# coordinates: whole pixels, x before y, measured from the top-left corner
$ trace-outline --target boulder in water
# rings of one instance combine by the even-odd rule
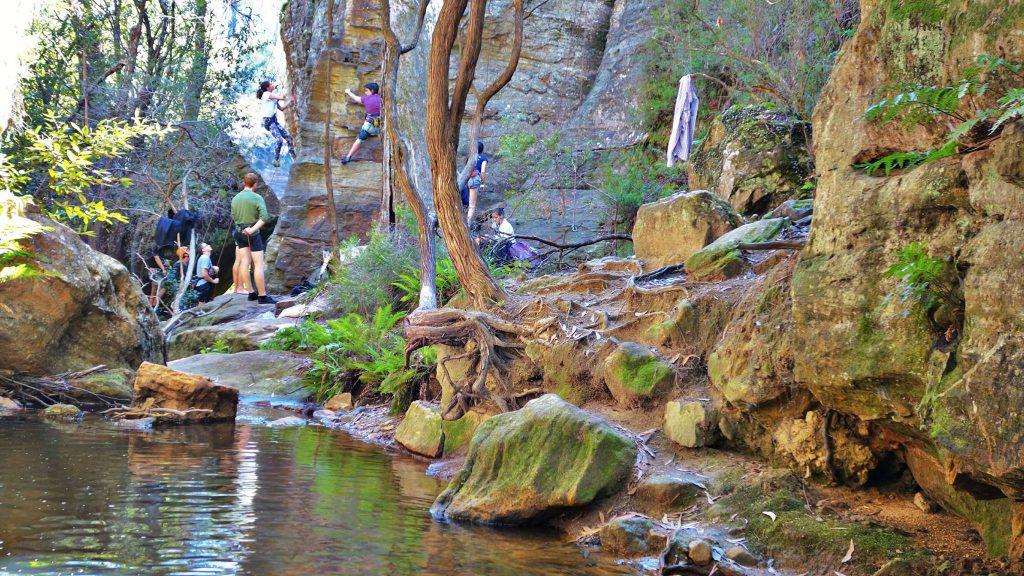
[[[444,443],[441,415],[436,407],[422,401],[415,401],[410,406],[402,422],[397,429],[395,435],[396,442],[412,452],[432,458],[438,457],[442,454]]]
[[[638,515],[613,519],[600,528],[599,535],[600,543],[603,550],[609,553],[627,557],[636,557],[656,554],[664,544],[665,536],[656,532],[654,522]]]
[[[237,389],[215,383],[206,377],[180,372],[165,366],[149,363],[143,363],[137,372],[133,388],[133,407],[143,409],[154,408],[168,409],[182,413],[178,415],[171,415],[167,420],[191,422],[201,422],[233,420],[236,414],[239,394]],[[189,412],[192,408],[198,411]]]
[[[75,406],[67,404],[54,404],[46,408],[43,412],[43,417],[53,420],[68,422],[79,420],[82,416],[82,411]]]
[[[585,412],[551,393],[530,402],[519,411],[497,415],[483,422],[476,431],[463,467],[435,502],[431,512],[437,517],[486,523],[517,524],[535,521],[570,507],[584,506],[621,488],[632,471],[637,451],[634,441],[601,419]]]

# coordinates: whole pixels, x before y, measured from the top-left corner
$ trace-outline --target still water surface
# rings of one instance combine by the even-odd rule
[[[80,424],[56,424],[25,415],[0,416],[0,574],[275,575],[528,575],[541,574],[594,575],[635,574],[637,570],[596,554],[585,557],[575,545],[562,543],[558,534],[491,529],[443,524],[431,520],[427,509],[444,484],[425,475],[425,464],[355,441],[344,434],[318,427],[275,429],[264,426],[261,417],[251,414],[234,424],[179,427],[154,431],[125,431],[95,417]]]

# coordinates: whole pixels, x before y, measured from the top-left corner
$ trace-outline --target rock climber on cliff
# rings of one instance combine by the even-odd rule
[[[348,154],[341,160],[342,164],[347,164],[352,161],[352,157],[359,149],[363,141],[380,133],[381,98],[379,94],[379,85],[373,81],[364,85],[364,96],[358,96],[349,89],[345,89],[345,95],[350,101],[363,104],[365,111],[365,118],[356,140],[352,145]]]
[[[295,99],[274,93],[275,86],[270,80],[265,80],[260,83],[256,95],[260,103],[261,114],[263,118],[263,127],[271,133],[276,139],[276,147],[274,163],[275,168],[280,166],[280,155],[283,143],[287,141],[289,148],[289,153],[295,161],[296,153],[294,143],[292,138],[278,121],[277,116],[277,111],[286,109]]]

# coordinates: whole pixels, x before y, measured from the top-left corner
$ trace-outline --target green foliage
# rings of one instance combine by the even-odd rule
[[[163,136],[167,130],[137,117],[131,123],[115,120],[102,120],[94,127],[62,124],[51,111],[46,116],[46,124],[30,128],[18,136],[19,144],[17,151],[13,156],[2,158],[5,165],[0,172],[0,188],[31,194],[46,207],[47,214],[52,218],[74,227],[82,234],[90,234],[89,227],[94,223],[109,224],[128,221],[126,217],[108,209],[98,195],[102,190],[115,186],[129,186],[133,183],[128,177],[117,178],[107,167],[109,161],[123,156],[132,150],[140,139],[149,136]],[[31,190],[33,182],[38,184]]]
[[[893,169],[901,169],[982,148],[998,136],[1001,128],[1006,122],[1024,117],[1024,88],[1014,87],[1001,92],[997,86],[1010,82],[1023,82],[1022,65],[989,55],[979,55],[975,65],[964,70],[963,77],[948,85],[942,86],[914,84],[902,84],[886,87],[885,91],[893,94],[870,106],[864,113],[865,120],[881,124],[897,122],[901,129],[908,130],[924,125],[947,125],[939,120],[957,123],[947,133],[943,144],[933,149],[922,151],[898,151],[876,160],[853,165],[872,175],[881,169],[887,177]],[[978,100],[987,96],[995,105],[982,108]],[[961,111],[966,108],[970,110],[970,114]]]
[[[652,146],[664,149],[675,101],[678,79],[684,74],[696,72],[703,114],[716,114],[735,104],[765,104],[808,121],[828,77],[842,42],[852,34],[859,22],[859,6],[857,0],[782,0],[760,4],[754,10],[748,0],[669,0],[654,11],[655,31],[643,52],[644,64],[648,72],[643,89],[643,125],[653,133]]]
[[[934,309],[941,304],[949,306],[951,310],[962,311],[963,304],[958,276],[955,265],[950,259],[942,259],[929,256],[924,246],[919,242],[914,242],[897,251],[897,261],[883,272],[883,278],[895,278],[898,282],[896,290],[887,296],[888,299],[897,298],[905,307],[901,315],[906,316],[916,307],[926,312]]]
[[[435,259],[436,287],[438,302],[442,303],[446,302],[456,295],[461,289],[456,270],[449,256],[444,253],[438,253]],[[420,282],[420,271],[418,266],[410,270],[398,274],[398,279],[392,284],[401,294],[400,302],[410,310],[416,308],[419,302]]]
[[[373,229],[365,246],[360,246],[358,239],[354,237],[345,242],[340,249],[345,261],[332,276],[329,286],[332,296],[334,312],[339,315],[354,313],[367,317],[372,316],[377,309],[385,306],[396,308],[400,306],[405,293],[395,285],[401,282],[401,275],[414,274],[418,267],[419,258],[418,247],[414,238],[402,231],[391,232],[381,229]]]
[[[219,337],[209,346],[203,347],[199,350],[201,354],[218,353],[223,354],[232,353],[232,347],[225,337]]]
[[[24,216],[26,206],[32,201],[28,198],[17,196],[5,189],[0,189],[0,283],[13,280],[27,279],[47,274],[38,265],[38,256],[23,245],[25,241],[48,228]]]
[[[632,228],[638,209],[641,205],[666,197],[679,185],[682,179],[682,167],[668,168],[658,159],[657,152],[649,149],[634,149],[606,158],[601,169],[601,196],[606,223],[613,232],[629,232]]]
[[[383,394],[394,397],[393,410],[408,401],[414,384],[422,379],[436,363],[436,354],[431,348],[418,351],[411,366],[405,367],[405,341],[398,328],[398,324],[404,317],[404,312],[393,310],[387,304],[375,311],[369,320],[354,313],[327,322],[324,326],[309,320],[295,327],[284,328],[260,348],[309,352],[312,363],[304,378],[321,402],[342,391],[356,380]]]

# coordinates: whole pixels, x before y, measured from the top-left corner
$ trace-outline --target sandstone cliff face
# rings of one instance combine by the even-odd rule
[[[595,147],[630,145],[643,136],[635,123],[638,87],[643,80],[639,46],[647,37],[653,0],[555,0],[538,5],[524,24],[524,51],[512,82],[489,103],[483,137],[492,153],[500,134],[537,124],[551,125]],[[291,0],[284,9],[282,31],[289,73],[289,90],[298,98],[288,122],[299,149],[299,159],[292,167],[281,199],[281,219],[268,249],[268,279],[272,290],[281,290],[301,282],[319,261],[319,248],[326,246],[328,234],[323,167],[323,122],[325,111],[325,0]],[[333,36],[332,91],[333,157],[340,160],[350,148],[362,122],[362,105],[345,103],[344,89],[358,90],[368,81],[380,81],[379,69],[382,44],[376,0],[336,0]],[[401,58],[398,88],[400,127],[411,145],[413,177],[421,194],[429,201],[429,159],[425,151],[425,81],[430,35],[437,8],[431,6],[417,48]],[[350,165],[332,164],[340,236],[363,235],[371,228],[379,202],[381,171],[380,139],[370,139]],[[477,68],[478,88],[490,82],[505,65],[512,34],[510,0],[491,0],[488,9],[481,60]],[[392,2],[393,21],[400,38],[408,44],[414,29],[417,3],[412,0]],[[551,220],[516,220],[517,229],[526,233],[566,228],[555,210],[545,210]],[[480,200],[484,208],[502,199],[501,159],[492,163],[490,190]],[[596,227],[596,220],[583,210],[579,219],[585,226]],[[544,191],[552,202],[557,202],[556,192]],[[471,98],[466,110],[475,109]]]
[[[1024,395],[1021,335],[1024,331],[1024,289],[1011,277],[1024,266],[1024,189],[1020,171],[1024,126],[1007,126],[1001,138],[984,150],[931,163],[887,178],[869,176],[851,165],[899,150],[923,150],[937,145],[944,129],[942,125],[911,130],[868,124],[861,117],[883,86],[904,82],[946,83],[958,79],[979,54],[994,54],[1016,62],[1024,61],[1024,38],[1014,31],[1024,26],[1024,10],[999,0],[956,0],[911,14],[899,13],[899,2],[863,1],[861,27],[843,49],[813,119],[819,180],[812,237],[794,273],[792,284],[796,379],[826,406],[883,425],[892,437],[913,448],[907,453],[912,469],[948,508],[961,510],[979,524],[993,552],[1024,555],[1020,503],[1024,498],[1024,422],[1020,410]],[[964,305],[961,322],[947,313],[901,315],[889,295],[897,285],[881,275],[899,249],[917,240],[934,256],[955,258],[959,262]],[[964,505],[965,500],[992,501],[992,506]],[[948,494],[937,489],[934,477],[944,478]]]

